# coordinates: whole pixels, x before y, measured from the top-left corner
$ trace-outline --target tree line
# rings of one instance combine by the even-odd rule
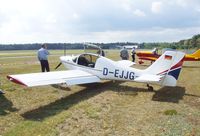
[[[125,42],[107,43],[92,43],[99,46],[104,49],[112,49],[121,48],[122,46],[129,45],[138,45],[140,49],[141,48],[146,49],[158,48],[162,49],[163,48],[182,49],[196,49],[200,48],[200,34],[195,35],[189,39],[181,40],[178,42],[174,42],[170,43],[166,42],[145,43],[141,43]],[[39,43],[34,43],[32,44],[0,44],[0,50],[37,50],[42,47],[40,46],[43,44]],[[48,47],[48,49],[82,49],[84,48],[83,43],[47,43]]]
[[[40,43],[34,43],[32,44],[8,44],[6,45],[0,44],[0,50],[36,50],[40,49],[42,44]],[[59,49],[57,50],[62,49],[84,49],[84,43],[45,43],[48,45],[48,49],[55,49],[53,50]],[[91,43],[94,44],[101,47],[101,48],[105,49],[109,49],[120,48],[121,46],[128,45],[133,45],[134,43],[134,45],[137,43],[126,42],[123,42],[119,43]]]

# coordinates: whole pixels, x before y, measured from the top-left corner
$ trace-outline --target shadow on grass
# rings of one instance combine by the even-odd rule
[[[0,117],[2,115],[6,115],[10,113],[10,112],[14,112],[18,110],[15,108],[13,108],[13,103],[9,100],[2,94],[0,96]]]
[[[164,87],[158,90],[159,91],[154,91],[155,93],[152,98],[153,101],[168,102],[178,103],[180,99],[181,101],[183,98],[183,96],[189,96],[196,97],[200,98],[200,96],[195,95],[191,94],[189,94],[185,93],[185,89],[186,88],[177,86],[175,87]]]
[[[178,103],[179,101],[179,100],[183,99],[183,97],[185,94],[185,89],[184,87],[180,87],[176,86],[178,87],[164,87],[160,89],[157,91],[155,91],[155,93],[152,98],[153,101],[168,102]]]
[[[40,121],[50,116],[52,116],[61,112],[68,109],[74,105],[77,104],[82,101],[86,100],[95,96],[107,90],[110,90],[118,93],[124,95],[131,95],[135,96],[140,92],[146,92],[155,93],[152,99],[153,101],[170,102],[178,103],[181,98],[182,100],[185,93],[185,88],[181,87],[173,87],[175,88],[169,87],[164,87],[157,91],[148,91],[147,88],[141,88],[133,87],[122,85],[119,84],[123,82],[116,82],[108,81],[110,82],[100,83],[94,83],[92,84],[80,85],[86,87],[78,92],[76,92],[70,95],[60,99],[47,105],[42,106],[36,109],[26,112],[20,115],[26,119],[37,121]]]
[[[102,92],[103,92],[102,86],[104,86],[103,89],[111,83],[106,83],[104,84],[92,84],[88,85],[88,87],[80,91],[67,96],[53,102],[47,105],[40,107],[37,109],[32,110],[22,114],[21,116],[27,119],[38,121],[38,120],[42,120],[47,117],[52,116],[61,112],[63,111],[61,110],[65,110],[71,107],[75,104],[77,104],[82,101],[86,100]]]
[[[137,89],[139,88],[127,87],[118,85],[122,82],[116,82],[114,83],[111,81],[103,83],[97,83],[84,85],[85,88],[81,90],[70,95],[55,101],[47,105],[42,106],[36,109],[26,112],[20,115],[26,119],[38,121],[45,119],[47,117],[52,116],[61,112],[64,110],[66,110],[76,104],[77,104],[82,101],[86,100],[103,92],[107,90],[114,90],[117,92],[121,92],[124,90],[128,91],[137,92]]]

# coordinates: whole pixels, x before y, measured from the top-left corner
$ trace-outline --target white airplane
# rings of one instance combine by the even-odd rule
[[[138,69],[131,67],[134,63],[128,60],[114,61],[112,60],[94,53],[84,53],[80,55],[74,56],[73,55],[69,56],[61,56],[60,59],[62,64],[69,70],[61,71],[57,71],[42,73],[19,74],[17,75],[8,75],[7,78],[11,81],[18,84],[29,87],[46,85],[55,84],[65,83],[70,86],[73,85],[91,83],[97,82],[101,82],[101,80],[112,80],[131,81],[147,83],[148,90],[153,90],[153,87],[148,84],[157,84],[163,86],[176,86],[177,81],[181,70],[185,53],[177,51],[166,51],[163,55],[156,60],[152,65],[147,68],[143,70]]]

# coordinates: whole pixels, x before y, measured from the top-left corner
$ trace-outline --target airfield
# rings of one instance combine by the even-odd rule
[[[36,56],[36,51],[0,51],[0,75],[1,89],[5,90],[5,95],[0,95],[0,135],[11,136],[43,136],[47,135],[52,136],[58,135],[62,136],[91,135],[106,136],[117,135],[124,136],[128,135],[143,136],[163,136],[167,135],[176,136],[196,136],[200,135],[200,62],[185,62],[181,71],[177,87],[162,87],[155,85],[153,92],[147,90],[146,84],[132,82],[104,81],[101,83],[71,86],[57,85],[28,88],[12,83],[7,80],[6,76],[10,74],[16,74],[36,72],[40,72],[40,65]],[[63,51],[59,50],[50,50],[51,55],[48,60],[52,72],[59,62],[59,56],[63,55]],[[119,54],[119,50],[106,50],[106,57],[116,60],[120,60]],[[144,69],[150,65],[150,62],[146,62],[142,65],[137,64],[133,67]],[[75,54],[84,53],[81,50],[67,50],[67,54]],[[57,70],[64,70],[63,66]],[[138,62],[137,57],[135,62]]]

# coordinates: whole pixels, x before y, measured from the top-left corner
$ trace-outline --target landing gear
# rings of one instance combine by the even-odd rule
[[[139,62],[139,64],[143,64],[144,63],[141,59]]]
[[[153,87],[148,84],[147,83],[148,91],[153,91],[154,90]]]

